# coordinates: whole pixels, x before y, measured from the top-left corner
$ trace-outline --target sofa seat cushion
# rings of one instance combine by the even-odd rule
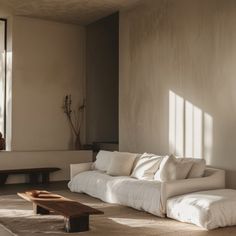
[[[180,196],[174,197],[167,200],[167,216],[180,221],[194,224],[204,228],[208,230],[213,229],[220,227],[231,226],[236,225],[236,190],[228,189],[221,189],[219,190],[213,190],[197,192]]]
[[[161,189],[161,183],[156,181],[151,181],[139,180],[126,176],[114,177],[98,171],[87,171],[81,173],[77,175],[70,181],[68,185],[71,191],[74,192],[85,193],[109,203],[115,203],[125,205],[139,210],[143,210],[158,216],[165,216],[160,203]]]
[[[112,190],[111,188],[112,184],[117,177],[113,177],[103,172],[102,172],[95,170],[93,171],[87,171],[80,173],[73,178],[69,183],[68,186],[72,192],[80,192],[88,194],[92,196],[100,199],[106,202],[114,203],[113,197]],[[127,179],[128,177],[123,176],[125,177],[118,177],[121,179]]]

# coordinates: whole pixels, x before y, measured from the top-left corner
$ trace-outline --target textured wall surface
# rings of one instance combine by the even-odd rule
[[[118,141],[118,80],[118,59],[119,19],[118,14],[114,14],[87,26],[86,57],[86,90],[87,98],[86,121],[86,136],[88,143],[97,142]]]
[[[13,65],[12,96],[12,150],[17,151],[48,150],[65,150],[72,149],[73,142],[70,127],[66,117],[62,109],[63,99],[66,94],[71,94],[73,102],[72,106],[74,110],[81,104],[85,95],[85,29],[81,26],[57,23],[53,22],[23,17],[14,17],[13,26]]]
[[[129,11],[125,11],[120,14],[120,81],[119,134],[120,150],[142,152],[146,151],[161,154],[173,152],[181,154],[192,153],[205,158],[208,164],[227,169],[227,185],[235,188],[236,168],[236,147],[235,143],[236,131],[236,68],[235,64],[236,58],[236,2],[232,0],[206,0],[202,1],[196,0],[146,0],[144,6]]]
[[[85,25],[93,22],[99,19],[107,16],[120,10],[124,8],[129,8],[138,4],[141,0],[78,0],[29,0],[0,0],[0,3],[4,3],[16,15],[32,17],[51,20],[60,21]]]

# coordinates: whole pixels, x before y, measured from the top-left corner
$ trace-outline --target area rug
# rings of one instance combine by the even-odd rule
[[[101,210],[105,212],[105,215],[90,216],[90,230],[86,232],[76,233],[65,233],[63,227],[63,217],[55,215],[44,216],[38,215],[33,215],[32,204],[23,200],[16,195],[2,196],[0,198],[0,224],[7,229],[14,235],[19,236],[37,236],[42,235],[57,236],[72,235],[81,236],[85,235],[108,236],[122,236],[126,235],[131,236],[188,236],[219,236],[236,235],[236,227],[229,227],[210,231],[206,231],[194,225],[182,223],[169,219],[156,217],[150,214],[132,209],[128,207],[105,203],[99,200],[83,194],[78,194],[67,191],[60,191],[55,193],[57,193],[69,198],[79,201],[90,206]]]

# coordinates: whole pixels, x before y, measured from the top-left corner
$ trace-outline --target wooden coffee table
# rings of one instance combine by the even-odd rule
[[[53,194],[46,191],[42,191],[42,194],[39,195],[39,197],[31,197],[30,192],[20,193],[16,193],[22,198],[33,203],[33,209],[35,214],[50,214],[50,212],[54,212],[60,215],[64,216],[65,228],[65,232],[81,232],[89,230],[89,216],[96,214],[104,214],[104,212],[93,208],[72,200],[64,197],[60,195]]]

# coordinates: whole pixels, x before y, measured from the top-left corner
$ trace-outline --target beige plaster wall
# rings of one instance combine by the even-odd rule
[[[106,141],[105,142],[118,141],[118,83],[118,61],[119,17],[117,13],[88,25],[86,29],[87,34],[86,41],[86,91],[87,95],[86,132],[87,143]]]
[[[9,7],[5,6],[5,4],[0,3],[0,14],[1,18],[5,18],[9,17],[12,13],[11,9]]]
[[[227,170],[227,186],[236,188],[236,147],[235,143],[236,131],[236,68],[235,64],[236,58],[236,2],[232,0],[223,1],[219,0],[162,0],[147,0],[144,5],[137,8],[120,14],[120,55],[119,132],[120,150],[127,151],[142,152],[146,151],[160,154],[177,153],[185,155],[191,145],[200,145],[201,149],[197,157],[206,159],[208,164]],[[189,103],[190,109],[194,110],[195,124],[198,116],[200,120],[195,126],[194,134],[198,144],[194,142],[190,145],[189,138],[185,133],[188,128],[186,114],[189,114]],[[175,121],[175,139],[173,144],[173,134],[171,134],[173,127],[173,96],[176,116]],[[178,109],[182,110],[178,114]]]
[[[14,17],[13,24],[13,56],[12,105],[12,150],[20,151],[31,150],[64,150],[71,149],[73,143],[70,128],[62,109],[64,95],[71,94],[75,106],[83,100],[85,87],[84,83],[85,75],[85,28],[75,25],[65,24],[23,17]]]

